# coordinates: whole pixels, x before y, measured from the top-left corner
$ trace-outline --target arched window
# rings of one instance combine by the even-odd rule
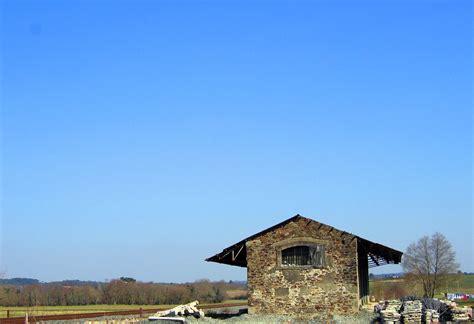
[[[301,245],[297,246],[291,247],[281,250],[281,266],[314,266],[321,267],[325,265],[324,245]]]

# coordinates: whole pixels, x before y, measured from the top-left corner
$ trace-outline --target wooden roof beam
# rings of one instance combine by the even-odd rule
[[[370,252],[369,254],[368,254],[374,263],[378,266],[380,265],[378,261],[374,257]]]

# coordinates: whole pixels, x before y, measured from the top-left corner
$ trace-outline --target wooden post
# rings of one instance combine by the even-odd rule
[[[11,310],[7,309],[6,316],[8,319],[10,316],[10,311]]]
[[[143,309],[144,308],[140,307],[140,318],[144,317],[143,316]]]
[[[29,320],[28,317],[28,313],[25,313],[25,324],[28,324]]]

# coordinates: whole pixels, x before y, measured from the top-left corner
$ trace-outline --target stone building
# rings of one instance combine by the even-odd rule
[[[225,249],[221,252],[205,260],[247,268],[249,314],[280,314],[308,318],[330,318],[335,314],[351,314],[357,312],[359,308],[368,298],[368,269],[375,266],[400,263],[402,254],[398,251],[302,216],[297,215],[247,238]]]

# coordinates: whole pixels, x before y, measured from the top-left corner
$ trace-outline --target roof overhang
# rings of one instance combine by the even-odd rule
[[[334,227],[309,219],[299,215],[293,217],[251,236],[241,241],[226,248],[221,252],[214,255],[206,259],[206,261],[219,263],[243,267],[247,267],[247,259],[246,242],[272,231],[289,223],[295,221],[302,219],[319,224],[320,228],[324,226],[331,231],[336,230],[353,238],[351,240],[357,239],[359,245],[364,253],[367,253],[369,265],[369,267],[374,267],[389,264],[397,264],[401,262],[401,257],[403,253],[399,251],[377,243],[375,243],[360,237],[334,228]]]

